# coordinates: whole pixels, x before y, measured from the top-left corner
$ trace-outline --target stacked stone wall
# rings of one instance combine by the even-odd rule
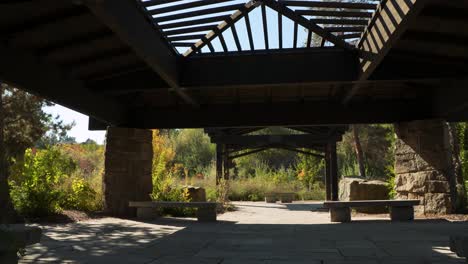
[[[397,195],[396,199],[417,199],[421,200],[421,205],[415,208],[417,213],[442,214],[452,213],[452,195],[454,191],[452,185],[454,179],[454,175],[452,162],[451,147],[447,134],[448,128],[446,123],[440,120],[431,120],[396,124],[395,128],[397,136],[395,158],[395,169],[396,177],[395,182]]]
[[[135,208],[128,208],[128,201],[149,201],[152,190],[152,177],[151,179],[153,153],[152,146],[152,132],[148,130],[125,128],[111,127],[107,129],[105,160],[105,173],[103,181],[104,190],[105,210],[112,215],[122,217],[131,217],[136,215]]]

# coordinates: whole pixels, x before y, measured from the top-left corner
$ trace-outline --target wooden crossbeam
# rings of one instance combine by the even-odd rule
[[[154,26],[146,20],[136,2],[128,0],[117,1],[105,0],[88,0],[84,2],[97,17],[112,30],[126,43],[134,50],[136,54],[150,66],[155,72],[159,74],[178,95],[187,103],[198,108],[198,103],[190,96],[180,89],[178,82],[178,78],[177,59],[174,53],[165,42],[164,38],[159,30],[155,30]]]
[[[74,79],[58,68],[54,65],[45,63],[36,55],[26,51],[0,44],[0,55],[2,62],[0,65],[0,80],[18,88],[22,89],[79,112],[83,113],[100,120],[116,125],[126,124],[126,107],[113,99],[94,93],[89,90],[82,81]]]
[[[338,38],[329,32],[325,31],[322,27],[298,14],[294,11],[287,7],[285,1],[263,0],[261,1],[269,7],[301,25],[307,29],[326,39],[338,47],[343,48],[349,50],[354,50],[355,48],[345,41]]]
[[[361,39],[357,46],[360,52],[372,55],[361,58],[360,67],[360,71],[359,81],[364,81],[368,79],[380,64],[394,45],[406,31],[410,22],[416,18],[428,2],[425,0],[395,0],[391,1],[385,1],[376,11]],[[347,105],[362,86],[357,84],[345,94],[342,99],[343,104]]]
[[[342,2],[320,1],[296,1],[298,0],[290,1],[283,0],[281,1],[284,5],[289,6],[294,6],[314,8],[322,8],[345,9],[353,9],[370,10],[378,8],[376,4],[368,3],[364,3]]]

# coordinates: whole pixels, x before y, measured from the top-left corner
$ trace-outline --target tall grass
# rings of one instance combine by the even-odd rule
[[[264,199],[266,193],[275,192],[289,192],[296,193],[297,199],[304,200],[323,200],[325,197],[325,192],[322,183],[317,183],[307,187],[297,178],[297,172],[292,168],[281,168],[277,170],[271,169],[266,164],[260,164],[253,168],[255,173],[251,176],[236,175],[237,177],[233,176],[228,183],[228,199],[231,201],[260,201]],[[193,176],[186,179],[178,179],[178,185],[190,185],[199,186],[205,188],[207,195],[207,200],[212,201],[217,201],[216,171],[214,166],[210,166],[201,173],[202,177]]]

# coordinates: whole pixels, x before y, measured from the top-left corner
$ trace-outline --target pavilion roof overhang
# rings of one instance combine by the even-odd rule
[[[0,53],[4,62],[0,67],[0,79],[88,115],[107,124],[150,128],[211,127],[331,124],[396,122],[430,118],[445,118],[451,120],[462,120],[468,107],[466,86],[468,57],[466,41],[468,3],[464,1],[416,0],[374,1],[370,4],[331,0],[280,1],[266,0],[253,3],[242,0],[225,1],[193,0],[93,0],[71,1],[46,0],[42,1],[0,1]],[[201,16],[184,20],[189,6],[195,6]],[[181,35],[202,35],[200,39],[181,40]],[[193,19],[205,19],[206,24],[188,25]],[[212,8],[228,10],[217,14]],[[189,31],[202,28],[201,34]],[[148,13],[163,8],[153,16]],[[287,35],[288,21],[292,34]],[[179,15],[179,21],[173,21],[174,15]],[[274,35],[263,34],[268,32],[277,31]],[[221,43],[224,36],[227,48]]]

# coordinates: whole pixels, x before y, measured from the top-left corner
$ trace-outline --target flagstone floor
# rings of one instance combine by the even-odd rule
[[[300,202],[286,205],[257,202],[241,202],[235,203],[239,210],[219,215],[217,223],[199,223],[194,219],[166,218],[145,222],[111,218],[94,219],[65,225],[42,225],[44,232],[41,243],[28,247],[26,254],[19,263],[111,263],[192,264],[273,263],[309,264],[324,263],[370,264],[379,263],[387,264],[408,263],[466,263],[464,259],[456,257],[448,248],[448,239],[451,234],[468,234],[468,222],[451,222],[443,220],[418,220],[406,223],[392,223],[387,218],[368,216],[354,217],[352,223],[341,224],[331,223],[327,212],[317,211],[320,205],[313,202]]]

